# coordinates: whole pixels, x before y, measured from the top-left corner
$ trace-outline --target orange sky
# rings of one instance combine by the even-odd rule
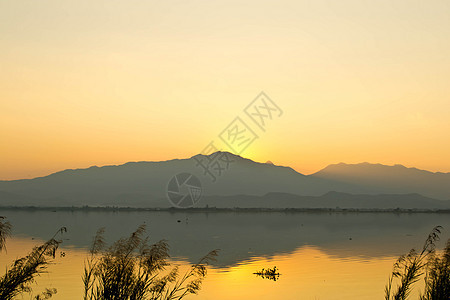
[[[189,157],[199,152],[237,116],[243,116],[243,109],[263,90],[283,109],[283,115],[268,124],[266,132],[257,132],[260,137],[242,155],[255,160],[290,166],[303,173],[312,173],[331,163],[348,162],[397,163],[435,171],[450,172],[450,123],[448,119],[450,108],[450,3],[446,1],[421,2],[417,1],[313,1],[200,1],[71,1],[0,1],[0,179],[32,178],[60,170],[144,160],[163,160]]]

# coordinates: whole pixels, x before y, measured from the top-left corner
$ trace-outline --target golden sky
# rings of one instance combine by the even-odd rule
[[[2,0],[0,4],[0,179],[32,178],[67,168],[81,168],[93,165],[119,164],[129,161],[154,161],[189,157],[200,152],[212,140],[263,90],[283,109],[283,115],[268,124],[266,132],[258,132],[259,137],[242,155],[261,162],[270,160],[276,164],[288,165],[305,174],[315,172],[329,164],[341,162],[353,163],[364,162],[407,165],[434,171],[450,172],[450,1],[298,1],[188,1],[110,1]]]

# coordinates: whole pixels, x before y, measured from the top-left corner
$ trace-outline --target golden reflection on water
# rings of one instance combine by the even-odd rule
[[[369,259],[354,258],[350,259],[341,259],[331,257],[319,249],[312,247],[303,247],[290,254],[280,255],[269,258],[257,258],[224,270],[214,270],[205,281],[204,288],[201,299],[379,299],[383,298],[383,289],[395,258]],[[258,277],[252,273],[264,267],[272,267],[276,265],[281,274],[279,280],[275,282]]]
[[[233,266],[218,268],[210,268],[199,295],[187,297],[186,299],[210,300],[241,299],[382,299],[384,288],[396,257],[371,258],[331,256],[318,248],[310,246],[304,246],[291,253],[276,255],[272,257],[256,257]],[[37,286],[33,289],[35,295],[44,288],[56,288],[58,292],[53,299],[82,299],[83,288],[81,278],[84,260],[87,255],[87,250],[62,246],[61,250],[67,254],[62,258],[58,252],[54,264],[49,266],[48,273],[40,276],[37,280]],[[2,270],[16,258],[26,255],[32,247],[42,241],[18,237],[7,240],[7,253],[2,253],[0,266]],[[280,270],[281,275],[276,282],[259,277],[252,273],[267,268],[275,266]],[[184,260],[176,260],[175,263],[187,268],[189,263]],[[28,294],[22,299],[30,299]]]

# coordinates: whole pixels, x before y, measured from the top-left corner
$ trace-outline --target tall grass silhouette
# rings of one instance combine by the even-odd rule
[[[436,254],[436,242],[439,241],[442,227],[437,225],[431,232],[426,240],[421,252],[417,252],[415,249],[411,249],[408,254],[402,255],[394,265],[393,271],[385,288],[385,300],[403,300],[408,299],[414,284],[420,280],[425,274],[425,287],[424,294],[419,297],[422,300],[450,300],[450,239],[447,243],[442,255]],[[396,288],[393,287],[395,280],[397,283]]]
[[[10,268],[6,268],[6,272],[0,279],[0,299],[5,300],[10,300],[24,293],[31,293],[32,291],[31,284],[35,282],[35,278],[41,274],[46,272],[48,266],[55,256],[57,250],[62,241],[57,239],[57,236],[67,231],[65,227],[60,228],[52,238],[43,244],[35,247],[32,250],[27,256],[15,260],[12,264]],[[10,236],[11,232],[11,224],[2,217],[0,219],[0,251],[5,249],[6,238]],[[57,292],[55,289],[46,289],[43,293],[34,297],[34,299],[47,299]]]
[[[9,221],[6,221],[6,218],[2,216],[0,216],[0,252],[6,249],[6,240],[11,234],[11,225]]]
[[[421,300],[442,299],[450,299],[450,239],[449,239],[443,252],[441,256],[436,255],[433,253],[429,260],[427,274],[425,280],[425,289],[424,293],[421,297]]]
[[[184,275],[180,276],[177,266],[169,268],[169,248],[166,241],[162,240],[150,246],[148,237],[144,236],[146,227],[142,225],[127,238],[120,239],[108,248],[103,239],[104,229],[100,229],[94,238],[90,252],[90,257],[86,260],[83,277],[85,300],[142,300],[146,299],[161,300],[181,299],[190,294],[196,294],[199,290],[207,272],[206,267],[210,262],[215,260],[218,250],[211,251],[197,263],[192,265]]]

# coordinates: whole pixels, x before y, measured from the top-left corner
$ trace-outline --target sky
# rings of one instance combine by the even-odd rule
[[[327,1],[252,1],[190,1],[110,0],[106,1],[2,0],[0,4],[0,179],[7,180],[44,176],[62,169],[119,164],[131,161],[156,161],[190,157],[199,153],[239,116],[259,137],[240,154],[256,161],[287,165],[304,174],[313,173],[332,163],[356,163],[365,162],[402,165],[434,171],[450,172],[450,1],[363,1],[359,0]],[[269,119],[263,132],[243,111],[262,90],[284,112]],[[218,148],[229,151],[227,144]]]

